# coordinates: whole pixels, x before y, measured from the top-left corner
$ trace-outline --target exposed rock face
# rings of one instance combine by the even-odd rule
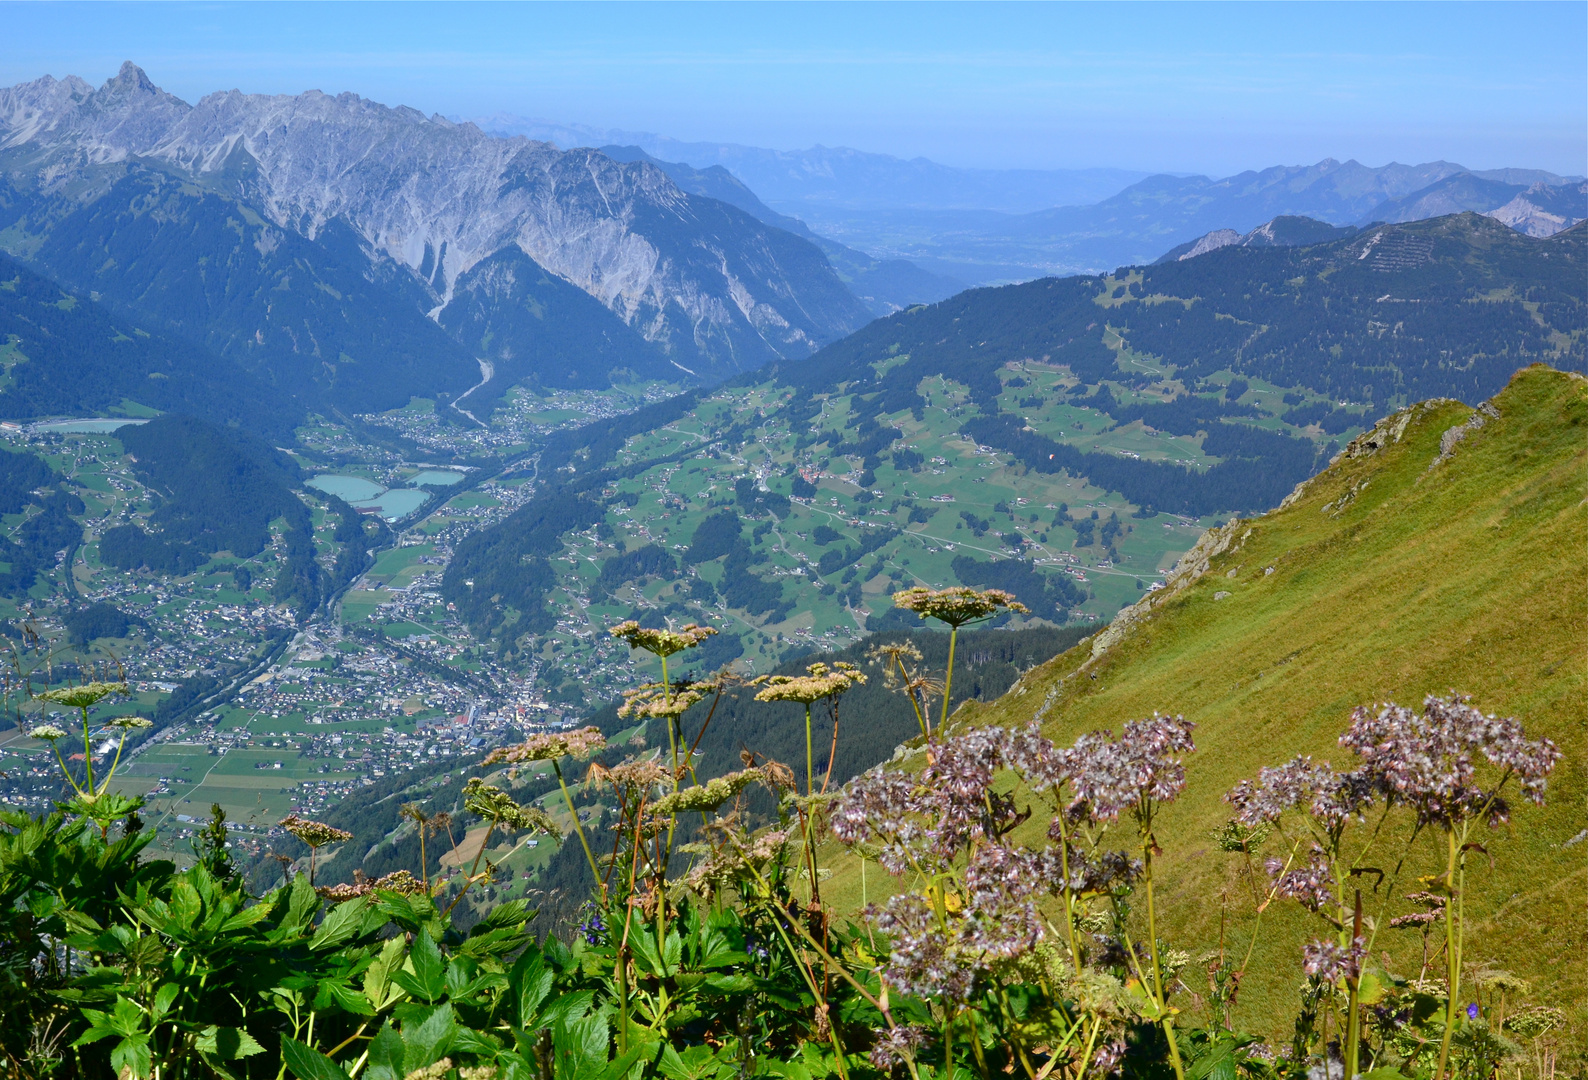
[[[131,62],[97,91],[78,78],[46,78],[0,91],[0,167],[14,182],[46,195],[90,200],[134,162],[154,163],[243,199],[276,225],[313,240],[335,219],[346,220],[374,253],[399,263],[425,282],[437,310],[446,308],[459,277],[497,252],[515,246],[540,266],[579,287],[684,365],[736,371],[778,357],[799,357],[859,326],[868,316],[814,246],[720,202],[688,195],[648,162],[619,163],[593,150],[559,151],[549,143],[497,137],[404,107],[391,108],[351,95],[252,96],[235,91],[208,95],[192,107],[156,87]]]
[[[1537,237],[1549,237],[1588,217],[1588,183],[1571,186],[1549,186],[1539,182],[1505,204],[1486,212],[1486,216],[1492,217],[1526,235]]]

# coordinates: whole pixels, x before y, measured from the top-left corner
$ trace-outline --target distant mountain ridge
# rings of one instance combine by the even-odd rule
[[[674,365],[710,377],[805,355],[863,323],[868,315],[813,244],[719,201],[687,193],[649,162],[619,162],[589,149],[564,154],[549,144],[490,136],[473,127],[344,94],[333,97],[314,91],[291,97],[216,92],[191,105],[161,90],[130,61],[98,90],[77,78],[38,80],[0,91],[0,173],[9,182],[0,194],[7,249],[29,259],[51,245],[57,253],[85,242],[70,232],[76,214],[113,193],[135,217],[137,196],[116,186],[141,173],[168,172],[190,186],[183,198],[222,197],[262,258],[268,259],[289,234],[316,245],[342,223],[364,263],[363,277],[400,275],[430,315],[444,311],[477,266],[513,247],[546,271],[588,293]],[[477,373],[466,363],[438,380],[454,393],[466,388]],[[337,358],[300,340],[292,346],[303,355],[336,364]],[[237,325],[237,340],[271,333],[270,326]],[[508,366],[520,349],[499,339],[496,359]],[[79,287],[100,287],[79,273],[62,276]]]

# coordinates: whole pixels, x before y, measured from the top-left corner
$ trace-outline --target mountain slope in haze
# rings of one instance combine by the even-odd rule
[[[913,304],[936,302],[964,289],[965,283],[946,276],[931,273],[903,259],[879,260],[812,232],[802,221],[768,208],[745,184],[720,164],[702,170],[684,163],[658,161],[637,147],[603,146],[601,152],[618,161],[646,160],[665,171],[684,191],[733,204],[765,223],[803,237],[820,247],[841,278],[874,315],[884,315]]]
[[[1164,813],[1156,833],[1163,850],[1159,917],[1174,945],[1193,952],[1248,938],[1252,908],[1234,856],[1218,855],[1207,836],[1231,815],[1222,797],[1236,782],[1304,753],[1349,769],[1355,757],[1337,743],[1353,707],[1389,699],[1417,706],[1424,695],[1466,691],[1485,712],[1517,716],[1532,736],[1548,735],[1566,754],[1551,778],[1544,810],[1516,800],[1514,825],[1482,836],[1491,860],[1467,875],[1468,955],[1533,983],[1532,1000],[1556,1005],[1581,1001],[1586,988],[1576,949],[1584,934],[1582,855],[1570,847],[1581,828],[1588,690],[1581,661],[1588,606],[1580,555],[1588,541],[1588,385],[1581,376],[1534,366],[1519,373],[1481,412],[1449,400],[1428,401],[1387,417],[1277,511],[1210,532],[1160,591],[1081,646],[1033,671],[997,703],[961,709],[958,722],[1023,726],[1037,717],[1049,737],[1066,746],[1079,734],[1159,712],[1181,713],[1198,724],[1185,794]],[[1251,969],[1241,983],[1239,1028],[1267,1030],[1294,1015],[1296,957],[1321,925],[1292,903],[1271,908]],[[1417,888],[1415,876],[1442,868],[1443,849],[1426,835],[1393,890],[1392,917],[1411,909],[1400,896]],[[1421,944],[1417,934],[1384,930],[1374,943],[1401,976],[1416,977]],[[853,904],[859,900],[858,873],[840,869],[823,894]],[[1385,870],[1391,869],[1411,822],[1396,815],[1382,843]]]
[[[1263,247],[1283,246],[1288,247],[1309,246],[1351,236],[1358,230],[1353,226],[1334,226],[1309,217],[1288,215],[1277,217],[1243,235],[1232,229],[1215,230],[1196,240],[1176,246],[1155,261],[1154,265],[1193,258],[1228,246]]]
[[[0,417],[18,420],[55,416],[78,416],[124,412],[128,403],[146,408],[190,413],[221,424],[236,424],[275,439],[287,439],[303,412],[286,393],[258,379],[233,362],[186,341],[155,332],[112,314],[101,304],[66,289],[12,259],[0,255],[0,353],[6,374],[0,385]]]
[[[925,210],[980,209],[1015,215],[1057,205],[1085,204],[1100,200],[1149,175],[1143,171],[1108,168],[1064,169],[985,169],[949,167],[921,157],[906,159],[844,147],[815,146],[804,150],[785,151],[744,145],[679,140],[663,135],[560,123],[507,114],[497,114],[474,121],[485,131],[551,142],[565,149],[584,146],[631,145],[658,159],[685,163],[703,172],[720,165],[769,202],[796,216],[824,207],[854,210],[915,209]]]
[[[310,244],[339,229],[355,239],[376,277],[406,276],[405,291],[422,293],[421,314],[446,306],[463,274],[499,251],[515,246],[547,271],[584,290],[663,353],[704,376],[733,373],[775,358],[798,358],[866,321],[866,313],[815,246],[725,204],[687,194],[650,163],[618,163],[594,151],[560,152],[548,144],[492,137],[475,128],[342,94],[334,98],[314,91],[293,97],[216,93],[191,106],[157,88],[130,62],[102,87],[47,78],[0,91],[0,169],[16,189],[4,234],[7,249],[28,257],[43,243],[75,247],[80,237],[53,235],[84,206],[106,196],[141,163],[232,198],[271,226]],[[257,328],[244,324],[226,328],[246,337]]]
[[[1549,236],[1588,217],[1588,184],[1538,181],[1531,184],[1514,183],[1480,174],[1460,173],[1443,179],[1423,189],[1381,204],[1364,217],[1365,222],[1403,222],[1468,211],[1483,213],[1532,236]],[[1518,200],[1532,212],[1524,222],[1525,212]],[[1502,176],[1522,170],[1500,170]],[[1549,217],[1538,216],[1540,211]]]

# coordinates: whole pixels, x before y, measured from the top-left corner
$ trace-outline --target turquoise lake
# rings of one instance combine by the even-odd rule
[[[88,419],[50,422],[46,422],[35,425],[36,430],[59,433],[105,434],[113,432],[121,427],[146,423],[148,419],[121,419]]]
[[[364,478],[333,474],[320,474],[307,481],[307,485],[352,503],[374,499],[385,490],[382,486]]]
[[[424,491],[410,488],[393,488],[375,498],[371,498],[352,503],[356,509],[375,509],[384,520],[396,521],[418,510],[429,499],[429,494]]]

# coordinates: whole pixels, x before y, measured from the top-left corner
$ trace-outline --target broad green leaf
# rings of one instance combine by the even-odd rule
[[[320,950],[340,945],[355,935],[362,922],[367,900],[363,897],[358,897],[335,906],[322,922],[309,943],[311,949]]]
[[[282,930],[301,932],[307,928],[320,904],[319,897],[305,875],[300,874],[295,876],[287,894],[287,908],[281,923]]]
[[[446,1053],[456,1029],[455,1018],[450,1004],[443,1004],[418,1026],[404,1032],[405,1049],[404,1066],[408,1072],[430,1065]]]
[[[290,1073],[299,1080],[349,1080],[342,1068],[322,1053],[288,1036],[283,1036],[281,1043],[281,1053],[283,1061]]]
[[[179,992],[178,985],[167,983],[160,986],[156,993],[150,1012],[150,1018],[151,1024],[158,1024],[169,1011]]]
[[[332,979],[322,982],[321,987],[324,993],[342,1009],[347,1012],[362,1016],[374,1016],[376,1011],[364,994],[360,993],[341,981]]]
[[[271,905],[261,902],[245,908],[228,918],[219,928],[219,933],[226,934],[252,927],[268,918],[271,913]]]
[[[421,930],[416,936],[409,952],[407,968],[413,979],[401,982],[410,993],[427,1001],[434,1001],[441,997],[445,987],[444,963],[436,944],[428,932]]]
[[[363,976],[363,991],[370,1004],[377,1012],[386,1007],[395,996],[390,989],[391,974],[401,965],[405,942],[400,934],[387,940],[377,957],[373,960]]]
[[[147,1036],[137,1035],[122,1040],[113,1050],[111,1056],[111,1064],[118,1077],[131,1077],[140,1080],[151,1075],[152,1069],[152,1060]]]
[[[509,976],[509,982],[516,1002],[517,1026],[524,1028],[536,1027],[536,1016],[552,985],[553,975],[546,967],[544,959],[538,950],[531,948],[514,966]]]
[[[202,1031],[197,1038],[196,1045],[201,1052],[226,1061],[239,1059],[263,1052],[264,1048],[245,1030],[239,1028],[210,1026]]]
[[[402,1037],[389,1019],[368,1046],[368,1067],[362,1075],[362,1080],[403,1080],[406,1074],[403,1067],[404,1049]]]

